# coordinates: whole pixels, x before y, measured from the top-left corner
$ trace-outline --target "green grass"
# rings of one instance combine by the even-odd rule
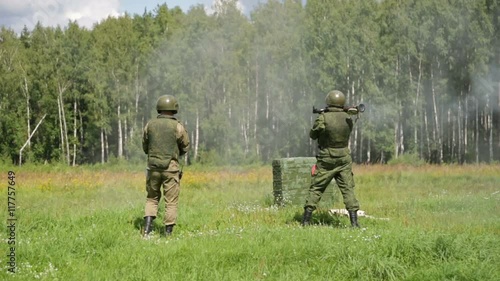
[[[9,233],[5,226],[0,233],[0,280],[334,280],[500,280],[500,166],[444,166],[440,167],[370,166],[356,166],[354,170],[357,195],[363,210],[370,215],[388,220],[360,218],[361,229],[348,228],[348,217],[330,217],[325,206],[313,214],[313,226],[305,228],[299,226],[303,206],[293,205],[278,208],[271,205],[272,172],[270,167],[218,168],[186,167],[181,190],[178,223],[171,238],[164,238],[161,222],[163,207],[155,224],[155,232],[147,241],[140,236],[145,198],[144,173],[140,168],[123,169],[86,167],[49,169],[32,167],[12,168],[16,173],[16,250],[17,272],[9,275],[7,261]],[[5,180],[0,196],[1,202],[7,202],[7,168],[2,168]],[[331,208],[343,208],[339,198],[334,199]],[[3,207],[0,217],[6,223],[8,213]]]

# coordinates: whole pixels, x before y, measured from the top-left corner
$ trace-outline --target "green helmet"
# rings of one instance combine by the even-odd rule
[[[330,91],[327,95],[325,101],[328,106],[341,107],[343,107],[345,104],[346,99],[344,94],[341,92],[337,90],[332,90],[334,91]]]
[[[157,111],[172,111],[176,114],[179,109],[179,105],[175,97],[174,97],[170,95],[163,95],[158,98],[156,107]]]

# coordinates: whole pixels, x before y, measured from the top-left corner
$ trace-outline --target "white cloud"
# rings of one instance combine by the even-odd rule
[[[205,5],[205,9],[206,13],[210,15],[214,13],[217,9],[217,7],[222,5],[223,1],[224,2],[228,0],[213,0],[211,5],[209,6]],[[245,10],[245,6],[240,2],[242,1],[236,1],[236,8],[242,12],[246,11]]]
[[[18,32],[25,26],[31,29],[39,22],[45,26],[65,26],[69,20],[76,20],[82,26],[90,28],[96,22],[109,16],[117,16],[120,5],[119,0],[0,0],[0,25],[6,26]]]

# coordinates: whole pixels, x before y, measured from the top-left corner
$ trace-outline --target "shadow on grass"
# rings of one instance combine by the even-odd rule
[[[329,214],[328,210],[316,210],[315,212],[314,210],[311,220],[311,225],[324,225],[341,228],[345,228],[345,223],[342,222],[341,217],[337,216],[333,216]],[[302,212],[296,212],[292,220],[300,223],[302,222],[303,214]]]

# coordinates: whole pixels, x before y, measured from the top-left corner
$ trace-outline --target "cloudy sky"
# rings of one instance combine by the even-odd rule
[[[127,12],[131,14],[142,14],[145,8],[152,11],[159,4],[166,3],[169,8],[177,6],[181,7],[184,11],[188,11],[190,7],[201,4],[208,8],[212,6],[214,0],[0,0],[0,26],[5,26],[19,32],[26,25],[30,30],[37,22],[41,22],[45,26],[67,25],[68,20],[77,20],[80,25],[90,27],[96,22],[111,15],[116,16]],[[255,6],[258,2],[266,2],[266,0],[239,0],[240,4],[245,10]]]

